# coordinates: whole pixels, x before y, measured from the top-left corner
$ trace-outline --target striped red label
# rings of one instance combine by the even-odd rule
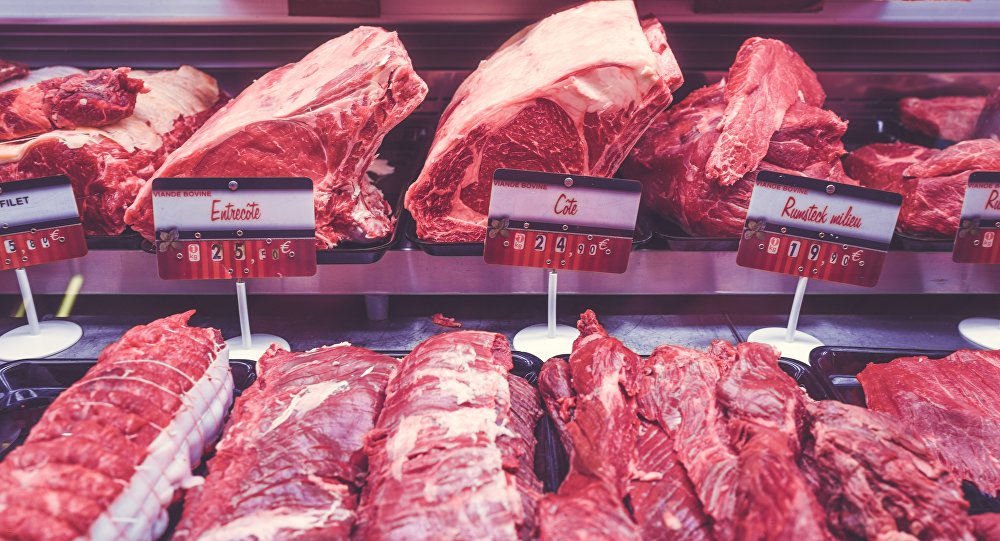
[[[158,243],[157,260],[160,277],[164,279],[218,279],[309,276],[316,274],[316,260],[315,243],[314,239],[248,239],[244,240],[203,240],[193,241],[179,240]]]
[[[484,250],[484,258],[487,263],[564,270],[622,273],[626,271],[632,243],[632,237],[615,237],[581,234],[571,234],[521,229],[519,230],[506,230],[492,237],[487,237]]]
[[[0,244],[2,255],[0,259],[0,270],[8,270],[27,267],[61,260],[77,258],[87,254],[88,250],[82,226],[79,224],[32,230],[6,235],[0,235]]]
[[[876,285],[886,257],[887,251],[828,242],[778,233],[756,232],[741,241],[736,262],[740,266],[810,278],[869,287]]]

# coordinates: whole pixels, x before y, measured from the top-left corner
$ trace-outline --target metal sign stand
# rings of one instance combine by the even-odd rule
[[[15,272],[25,308],[28,324],[14,329],[0,336],[0,360],[7,361],[48,357],[65,350],[78,342],[82,336],[82,328],[73,322],[65,321],[39,321],[36,310],[26,270],[18,267]]]
[[[784,357],[804,362],[808,364],[810,352],[815,348],[824,345],[820,340],[804,332],[797,330],[798,320],[808,281],[808,277],[799,277],[787,326],[783,328],[772,327],[760,329],[753,332],[748,336],[747,341],[763,343],[776,347]],[[1000,322],[997,329],[1000,330]]]
[[[557,324],[556,320],[557,290],[557,273],[553,270],[547,270],[548,295],[547,300],[547,325],[534,325],[521,330],[513,337],[513,348],[518,351],[530,353],[538,357],[544,361],[555,356],[572,352],[573,341],[579,336],[579,332],[573,327]]]
[[[230,349],[230,358],[236,359],[257,361],[272,344],[277,344],[281,349],[291,350],[288,342],[282,338],[272,334],[253,334],[250,329],[247,298],[245,281],[241,279],[236,279],[236,286],[241,336],[228,339],[226,342]]]

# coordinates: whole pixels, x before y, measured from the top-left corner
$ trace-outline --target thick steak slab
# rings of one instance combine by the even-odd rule
[[[273,346],[258,363],[258,379],[237,401],[215,456],[209,462],[206,483],[186,495],[184,513],[173,539],[322,539],[347,539],[353,525],[360,492],[368,470],[362,442],[381,409],[389,376],[398,364],[395,359],[361,348],[343,344],[294,354]]]
[[[119,68],[115,70],[105,69],[92,71],[86,74],[77,74],[45,80],[30,86],[22,87],[0,93],[0,141],[7,141],[59,129],[69,129],[77,127],[99,127],[114,123],[132,115],[138,93],[143,91],[142,79],[129,77],[129,68]]]
[[[176,491],[189,480],[191,470],[221,431],[223,418],[233,398],[233,383],[219,330],[188,327],[191,311],[134,328],[102,353],[96,365],[78,382],[61,394],[49,407],[24,444],[0,463],[0,530],[4,537],[23,540],[118,539],[154,539],[163,533],[167,523],[166,508]]]
[[[81,128],[52,131],[22,142],[0,143],[0,182],[63,174],[69,177],[77,197],[85,229],[88,234],[118,235],[125,230],[125,210],[134,200],[143,185],[169,153],[186,141],[225,101],[214,78],[190,66],[183,66],[179,69],[152,73],[133,71],[130,75],[141,80],[148,91],[137,96],[133,115],[103,128]]]
[[[461,85],[441,118],[430,152],[420,176],[407,192],[405,205],[417,220],[417,234],[423,239],[444,242],[483,240],[492,178],[498,167],[602,176],[611,176],[654,116],[668,106],[682,78],[661,26],[654,18],[639,22],[633,2],[595,1],[554,14],[513,36],[477,68]]]
[[[973,138],[977,121],[984,107],[986,98],[982,96],[943,96],[934,98],[923,99],[914,97],[907,97],[900,100],[899,105],[900,120],[905,128],[928,136],[934,139],[940,139],[955,142]]]
[[[154,177],[308,177],[314,182],[317,245],[324,249],[345,240],[362,241],[388,236],[392,226],[391,208],[365,173],[386,133],[420,104],[428,91],[425,84],[414,71],[406,51],[395,33],[372,27],[360,27],[317,48],[300,61],[274,70],[257,80],[209,120],[191,139],[170,155]],[[154,239],[150,184],[143,189],[126,214],[125,221],[148,239]]]

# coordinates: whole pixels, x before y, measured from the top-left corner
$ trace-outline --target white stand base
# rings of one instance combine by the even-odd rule
[[[275,335],[255,333],[251,335],[251,344],[249,348],[244,348],[242,337],[238,336],[225,341],[229,348],[229,357],[232,359],[257,361],[265,353],[272,343],[277,344],[281,349],[290,350],[290,344],[285,340]]]
[[[991,318],[969,318],[960,322],[959,327],[959,331],[962,337],[978,347],[991,350],[1000,349],[1000,320]]]
[[[0,360],[8,361],[43,358],[62,352],[78,342],[82,336],[83,332],[80,326],[71,321],[43,321],[38,323],[40,330],[39,334],[31,334],[31,328],[27,325],[13,329],[0,337]]]
[[[795,331],[793,341],[786,341],[787,328],[775,328],[758,329],[748,336],[747,341],[752,342],[764,343],[776,347],[783,357],[789,358],[809,364],[809,355],[814,348],[824,345],[820,340],[806,333],[799,331]]]
[[[540,324],[528,327],[520,331],[514,336],[512,345],[514,350],[530,353],[545,361],[554,356],[571,353],[573,343],[579,335],[579,330],[565,325],[556,325],[554,336],[550,337],[547,325]]]

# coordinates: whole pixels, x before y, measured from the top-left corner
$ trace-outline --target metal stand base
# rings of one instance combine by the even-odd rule
[[[544,361],[558,355],[571,353],[573,341],[581,334],[577,329],[564,325],[555,325],[554,336],[549,336],[548,326],[539,324],[528,327],[520,331],[514,336],[512,344],[514,350],[530,353]]]
[[[811,350],[824,344],[818,339],[801,331],[795,331],[793,340],[788,342],[787,337],[788,329],[775,327],[756,330],[748,336],[747,341],[752,342],[764,343],[776,347],[780,352],[782,357],[793,359],[809,364],[809,357]]]
[[[969,318],[960,322],[959,327],[959,331],[962,337],[978,347],[991,350],[1000,349],[1000,320],[992,318]]]
[[[16,328],[0,336],[0,360],[8,361],[43,358],[62,352],[78,342],[82,336],[83,332],[81,327],[73,322],[65,321],[43,321],[38,323],[40,331],[36,334],[32,334],[30,324]]]
[[[226,343],[229,347],[229,357],[233,359],[257,361],[273,343],[286,350],[290,350],[290,344],[285,340],[275,335],[254,333],[250,335],[250,347],[244,347],[243,340],[240,336],[226,340]]]

